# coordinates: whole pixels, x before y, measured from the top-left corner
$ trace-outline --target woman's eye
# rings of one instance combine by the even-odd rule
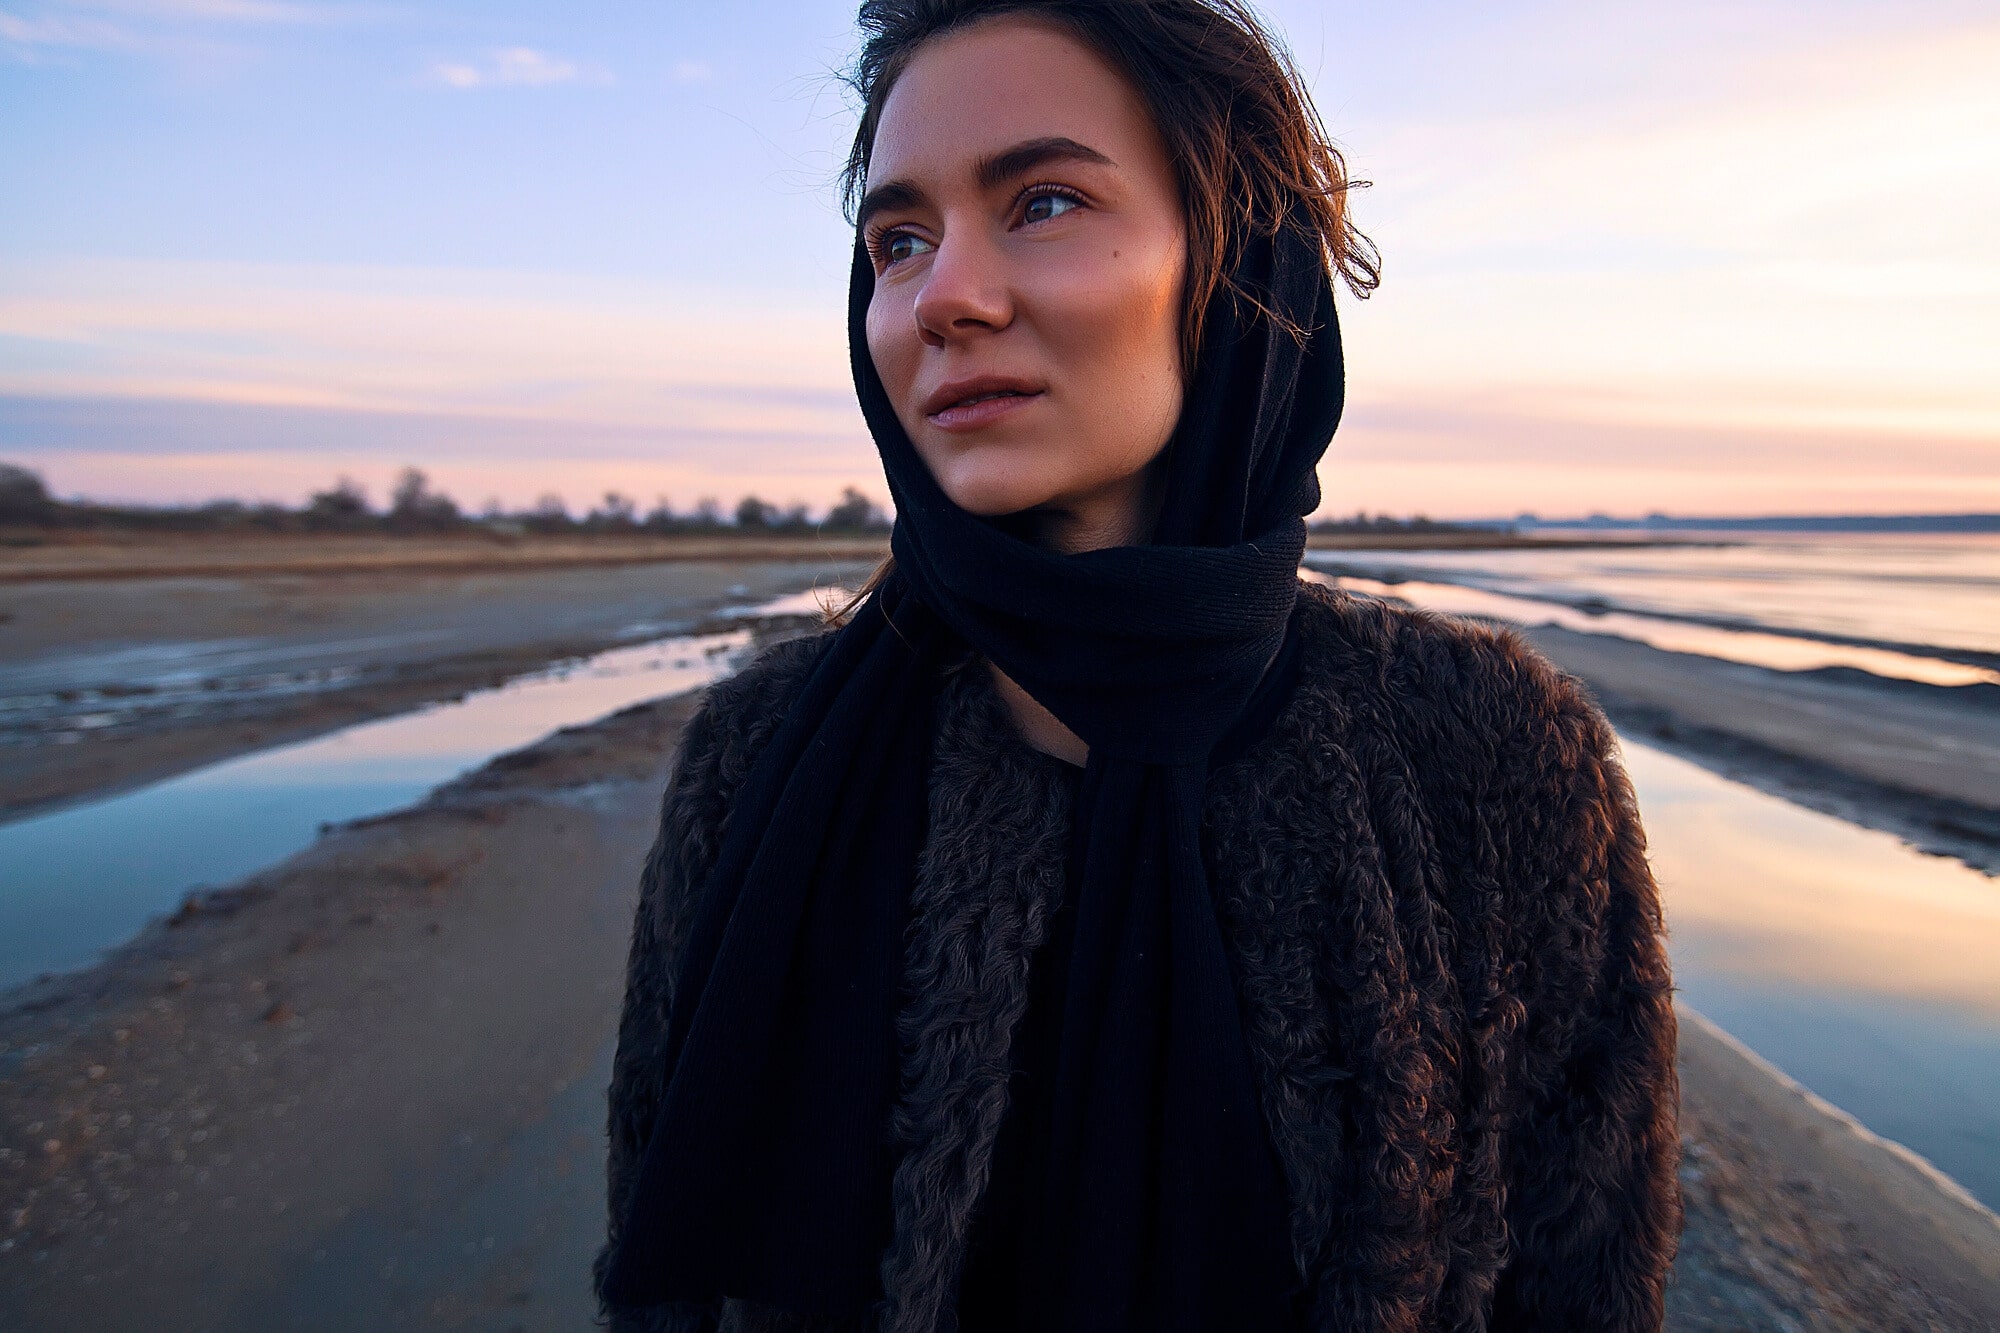
[[[906,232],[897,232],[886,237],[881,243],[880,251],[883,262],[893,264],[912,257],[922,252],[921,248],[928,248],[928,244],[922,238]]]
[[[1024,222],[1031,223],[1047,220],[1078,206],[1078,201],[1063,194],[1045,192],[1029,196],[1024,209]]]

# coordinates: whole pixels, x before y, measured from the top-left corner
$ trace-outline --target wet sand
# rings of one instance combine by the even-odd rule
[[[487,532],[440,535],[152,533],[108,530],[17,529],[0,530],[0,584],[204,577],[505,572],[566,568],[599,568],[684,561],[740,563],[770,561],[876,561],[888,552],[888,534],[742,533],[726,530],[711,535],[595,534],[510,536]]]
[[[2000,1329],[2000,1221],[1918,1157],[1877,1137],[1782,1074],[1698,1014],[1682,1009],[1680,1051],[1684,1160],[1681,1174],[1688,1214],[1670,1307],[1669,1326],[1682,1329]]]
[[[561,733],[443,788],[414,809],[332,831],[309,850],[156,925],[97,968],[15,991],[0,1011],[0,1317],[7,1327],[176,1330],[476,1328],[576,1329],[588,1326],[587,1262],[602,1232],[602,1101],[636,881],[674,741],[694,698],[681,695]],[[1682,1045],[1689,1224],[1671,1298],[1671,1328],[1976,1329],[2000,1327],[2000,1226],[1690,1015]]]
[[[602,1231],[602,1107],[636,878],[688,696],[562,732],[446,787],[412,810],[332,831],[310,849],[155,925],[95,968],[0,996],[0,1327],[93,1329],[580,1328],[588,1325],[587,1263]],[[75,685],[131,683],[131,647],[210,644],[194,656],[225,685],[184,713],[145,705],[68,743],[11,744],[0,752],[0,804],[126,785],[292,734],[305,735],[615,642],[635,624],[687,629],[720,608],[866,569],[683,562],[510,571],[87,580],[1,589],[0,699],[32,697],[36,671],[69,671]],[[2000,1329],[2000,1233],[1990,1218],[1690,1015],[1682,1046],[1689,1225],[1671,1299],[1672,1328]],[[1991,718],[1945,698],[1822,674],[1816,681],[1559,631],[1535,631],[1538,646],[1590,682],[1618,721],[1710,764],[1852,817],[1949,840],[1939,812],[1990,809]],[[308,682],[292,694],[253,685],[272,661]],[[59,718],[106,706],[82,697],[46,705]],[[1980,837],[1959,837],[1958,855],[1982,856]]]
[[[675,736],[691,705],[685,697],[643,707],[506,757],[406,813],[335,830],[306,852],[156,925],[94,970],[15,991],[0,1021],[0,1325],[41,1329],[586,1328],[588,1264],[602,1227],[602,1100],[637,876]]]
[[[1890,680],[1847,669],[1788,672],[1661,650],[1632,640],[1547,627],[1523,630],[1525,637],[1562,667],[1585,680],[1616,726],[1729,776],[1825,813],[1894,834],[1921,850],[1957,858],[1989,874],[2000,875],[2000,689],[1989,685],[1946,687]]]
[[[1307,546],[1310,551],[1362,550],[1448,550],[1467,551],[1521,549],[1569,549],[1637,547],[1690,543],[1643,534],[1595,536],[1522,535],[1502,530],[1472,529],[1438,532],[1389,531],[1310,533]],[[1724,545],[1724,541],[1709,541],[1701,544]]]
[[[809,585],[862,579],[880,547],[807,538],[768,551],[806,559],[706,560],[716,540],[553,540],[508,546],[486,540],[350,539],[68,546],[1,553],[0,568],[18,576],[43,565],[61,577],[0,582],[0,820],[156,780],[237,753],[295,740],[495,684],[552,661],[692,628],[718,608]],[[1657,649],[1629,640],[1546,627],[1524,631],[1535,645],[1588,682],[1620,727],[1764,789],[2000,874],[2000,688],[1935,688],[1847,671],[1783,672]],[[267,572],[275,549],[313,573]],[[206,574],[166,573],[191,564],[190,549],[205,551]]]
[[[313,574],[221,573],[0,584],[0,820],[150,782],[235,754],[285,743],[493,685],[557,660],[690,630],[719,609],[811,586],[863,579],[873,560],[805,554],[795,546],[790,559],[738,562],[692,560],[616,565],[569,564],[519,569],[352,571]]]

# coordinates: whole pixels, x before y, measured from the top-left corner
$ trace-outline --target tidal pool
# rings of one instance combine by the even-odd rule
[[[1686,1000],[1786,1072],[1875,1131],[1921,1153],[1990,1207],[2000,1207],[2000,882],[1957,861],[1914,852],[1894,837],[1798,806],[1626,737],[1621,748],[1641,802],[1652,861],[1666,905],[1677,984]]]
[[[1552,625],[1573,631],[1632,639],[1666,651],[1698,655],[1786,671],[1849,667],[1884,677],[1950,687],[2000,684],[2000,670],[1890,649],[1831,642],[1795,634],[1722,627],[1613,610],[1589,610],[1461,584],[1405,579],[1392,583],[1307,569],[1305,576],[1358,594],[1404,602],[1443,614],[1499,620],[1527,626]]]
[[[515,679],[504,685],[297,743],[231,759],[128,793],[0,826],[0,989],[46,972],[78,969],[176,905],[189,888],[224,885],[310,845],[323,825],[356,819],[406,806],[453,777],[560,728],[702,685],[727,673],[751,639],[748,629],[617,649]],[[775,615],[792,609],[788,602],[757,611]]]

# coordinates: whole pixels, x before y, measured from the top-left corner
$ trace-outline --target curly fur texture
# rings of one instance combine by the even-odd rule
[[[1613,734],[1580,687],[1511,635],[1308,586],[1301,687],[1257,747],[1209,779],[1204,830],[1268,1124],[1288,1179],[1295,1259],[1312,1284],[1314,1330],[1658,1329],[1664,1280],[1679,1233],[1674,1022],[1660,908],[1629,783],[1613,757]],[[960,1262],[1005,1105],[1010,1036],[1026,1005],[1028,964],[1060,892],[1069,798],[1052,759],[1022,741],[982,671],[962,670],[946,685],[935,743],[930,818],[906,946],[894,1238],[883,1259],[883,1301],[842,1326],[738,1303],[605,1312],[623,1333],[869,1329],[889,1333],[952,1333]],[[610,1098],[610,1204],[614,1230],[661,1094],[657,1057],[693,897],[713,858],[733,793],[826,640],[782,644],[712,693],[689,726],[642,886]]]

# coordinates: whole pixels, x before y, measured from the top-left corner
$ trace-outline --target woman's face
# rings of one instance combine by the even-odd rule
[[[879,120],[860,217],[877,278],[865,325],[869,349],[901,423],[941,488],[960,508],[987,517],[1035,510],[1052,545],[1075,549],[1137,541],[1145,520],[1147,465],[1160,455],[1180,412],[1179,324],[1186,238],[1176,182],[1163,142],[1134,86],[1062,29],[1028,19],[1001,17],[935,40],[921,49],[894,85]]]

